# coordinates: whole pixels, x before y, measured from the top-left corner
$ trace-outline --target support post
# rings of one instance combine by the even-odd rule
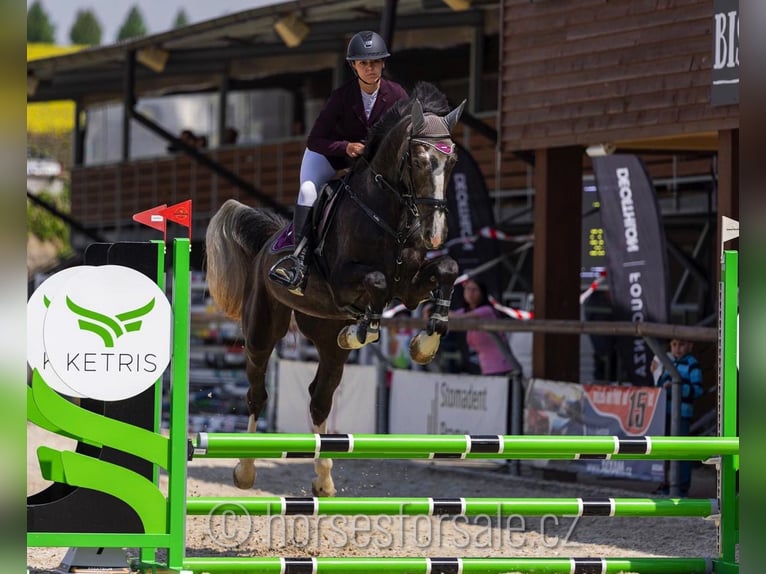
[[[126,162],[130,160],[130,139],[131,133],[130,124],[135,103],[135,80],[136,54],[135,50],[131,50],[126,53],[124,67],[123,100],[122,142],[122,161]]]
[[[738,251],[723,251],[722,258],[719,311],[720,309],[719,380],[719,400],[718,409],[719,415],[718,434],[723,437],[738,437],[738,370],[737,363],[738,341]],[[739,510],[737,480],[739,461],[739,455],[727,455],[721,457],[718,486],[718,495],[722,509],[718,531],[718,552],[721,564],[720,572],[737,572],[736,546],[739,542]]]
[[[189,266],[191,245],[188,239],[176,238],[173,244],[173,308],[173,357],[171,370],[170,426],[172,430],[170,438],[170,462],[168,470],[168,532],[170,536],[167,562],[169,569],[182,570],[185,557],[186,499],[186,491],[188,444],[186,433],[188,426],[188,394],[190,330],[190,277]]]

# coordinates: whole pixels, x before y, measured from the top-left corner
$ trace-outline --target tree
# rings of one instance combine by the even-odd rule
[[[29,8],[27,15],[27,42],[32,43],[55,43],[55,27],[51,22],[47,13],[39,0],[35,0]]]
[[[184,9],[180,8],[177,13],[174,21],[173,28],[180,28],[188,25],[189,21],[186,13]]]
[[[118,32],[117,41],[121,41],[137,37],[143,36],[147,34],[147,29],[142,15],[137,5],[133,5],[128,13],[126,19]]]
[[[102,30],[100,23],[91,9],[78,10],[75,21],[70,30],[69,36],[72,43],[82,45],[94,45],[96,46],[101,44]]]

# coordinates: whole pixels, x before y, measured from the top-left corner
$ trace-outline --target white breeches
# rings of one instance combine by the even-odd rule
[[[336,171],[329,162],[325,156],[316,152],[306,149],[301,163],[300,178],[301,183],[297,201],[297,205],[308,206],[312,206],[316,200],[319,189],[335,175]]]

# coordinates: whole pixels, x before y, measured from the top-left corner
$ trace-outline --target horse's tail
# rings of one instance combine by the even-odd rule
[[[240,320],[242,307],[246,290],[250,289],[256,256],[269,238],[286,223],[282,217],[270,211],[252,208],[232,199],[228,199],[211,219],[206,232],[206,255],[207,269],[206,276],[209,292],[216,303],[228,317]]]

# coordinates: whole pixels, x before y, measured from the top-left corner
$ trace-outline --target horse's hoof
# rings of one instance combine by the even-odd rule
[[[440,335],[436,333],[430,335],[421,330],[413,339],[410,344],[410,356],[414,362],[421,365],[425,365],[431,362],[435,356],[438,350],[440,342]]]
[[[317,487],[317,481],[313,479],[312,484],[312,492],[313,496],[318,497],[334,497],[336,494],[336,489],[332,482],[321,487]]]
[[[256,475],[255,466],[253,465],[243,465],[239,462],[233,470],[233,481],[235,486],[241,489],[246,490],[251,489],[254,484]]]
[[[352,350],[361,348],[362,344],[358,340],[356,334],[356,330],[347,326],[340,331],[337,338],[337,343],[340,348],[346,350]]]

